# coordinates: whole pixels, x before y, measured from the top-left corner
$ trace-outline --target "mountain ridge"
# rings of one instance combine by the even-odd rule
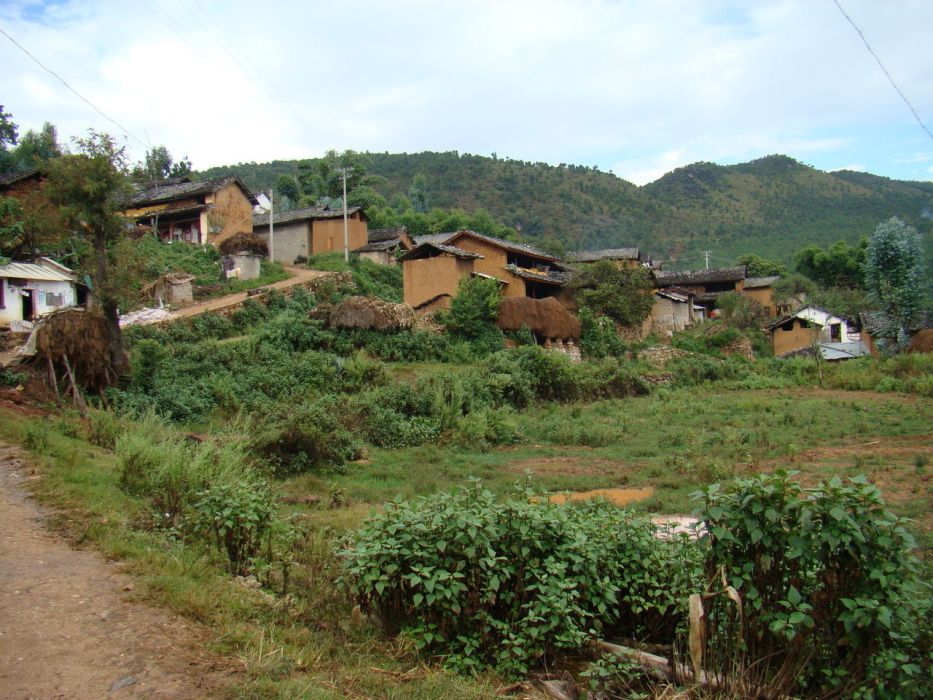
[[[420,153],[364,153],[370,173],[381,178],[376,190],[392,202],[407,193],[415,174],[427,178],[429,206],[487,211],[494,218],[519,230],[522,238],[532,243],[553,236],[568,249],[636,245],[660,258],[696,256],[709,249],[721,263],[750,252],[788,262],[797,250],[811,242],[825,247],[839,240],[854,242],[891,216],[899,216],[921,230],[929,259],[933,250],[933,182],[896,180],[875,174],[851,171],[823,172],[786,155],[773,154],[731,166],[702,161],[680,167],[641,187],[610,173],[583,166],[546,164],[461,153],[424,151]],[[207,178],[235,172],[253,189],[269,189],[280,174],[296,175],[299,160],[279,160],[266,163],[243,163],[206,169],[199,174]]]

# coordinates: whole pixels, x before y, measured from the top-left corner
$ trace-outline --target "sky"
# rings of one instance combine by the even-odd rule
[[[732,164],[780,152],[823,170],[854,169],[900,179],[933,180],[933,139],[925,132],[833,0],[385,0],[242,2],[238,0],[0,0],[0,28],[93,105],[84,102],[0,33],[0,102],[23,132],[50,120],[65,141],[92,128],[109,132],[126,145],[131,160],[140,160],[150,145],[166,145],[175,157],[189,156],[195,168],[319,156],[329,149],[384,152],[455,151],[528,161],[596,166],[640,185],[696,160]],[[926,0],[839,0],[929,130],[933,131],[933,2]]]

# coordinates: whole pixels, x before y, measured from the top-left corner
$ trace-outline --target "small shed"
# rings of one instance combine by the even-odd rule
[[[193,302],[193,290],[192,286],[193,276],[180,273],[170,273],[160,277],[142,288],[141,295],[150,298],[159,305],[184,305]]]
[[[414,243],[405,226],[387,229],[373,229],[368,232],[368,241],[366,245],[353,250],[361,258],[368,259],[383,265],[396,265],[398,255],[414,248]]]
[[[16,328],[30,328],[29,323],[40,317],[59,309],[76,305],[78,301],[75,273],[68,268],[48,258],[40,258],[37,263],[27,263],[15,262],[0,266],[0,325]]]
[[[229,279],[234,278],[246,280],[258,279],[261,275],[261,261],[264,256],[254,253],[242,251],[231,255],[226,255],[222,257],[222,266],[224,279]]]

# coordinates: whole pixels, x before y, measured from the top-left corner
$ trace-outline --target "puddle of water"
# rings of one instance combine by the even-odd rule
[[[577,502],[595,498],[602,498],[615,505],[622,506],[651,497],[654,491],[652,487],[642,488],[618,488],[598,489],[582,492],[553,494],[549,499],[550,503],[562,504],[568,502]]]

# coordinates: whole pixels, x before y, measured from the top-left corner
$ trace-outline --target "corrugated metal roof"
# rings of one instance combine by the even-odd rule
[[[67,273],[54,269],[31,263],[21,263],[13,262],[0,267],[0,277],[44,281],[54,281],[75,282],[75,277],[74,273]]]

